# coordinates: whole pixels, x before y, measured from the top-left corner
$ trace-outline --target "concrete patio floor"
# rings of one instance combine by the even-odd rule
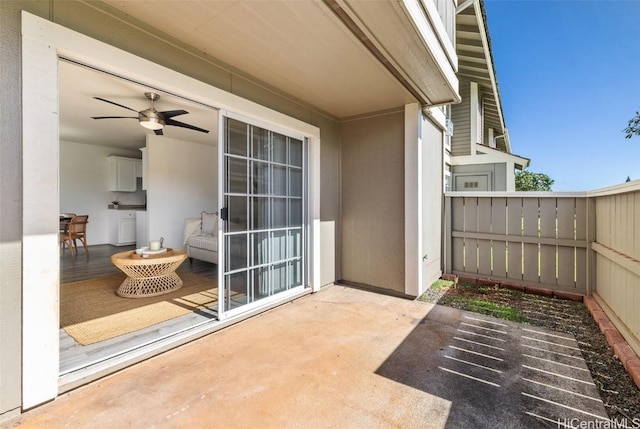
[[[606,414],[574,338],[570,336],[476,314],[336,285],[235,325],[60,396],[56,400],[32,410],[1,427],[44,428],[312,428],[514,428],[560,427],[557,420],[575,428],[578,421],[607,420]]]

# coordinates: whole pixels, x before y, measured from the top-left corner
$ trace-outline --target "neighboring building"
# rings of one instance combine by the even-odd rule
[[[469,0],[461,3],[457,8],[456,27],[456,50],[459,61],[458,76],[460,84],[461,103],[449,106],[453,132],[447,147],[449,153],[445,155],[445,173],[446,191],[515,191],[515,171],[525,169],[529,164],[529,159],[512,154],[508,131],[505,124],[492,55],[491,46],[484,7],[482,0]]]
[[[340,280],[406,296],[419,296],[441,273],[443,147],[447,124],[444,108],[430,108],[460,102],[454,34],[457,0],[411,0],[367,2],[350,0],[279,2],[145,1],[81,1],[53,0],[45,2],[0,1],[0,32],[2,64],[0,119],[0,420],[55,398],[57,394],[274,306]],[[101,132],[99,146],[90,134],[99,121],[84,130],[73,130],[73,113],[89,119],[82,106],[96,96],[129,106],[146,90],[163,93],[159,102],[189,103],[194,120],[198,110],[209,110],[207,124],[193,124],[210,130],[216,152],[191,142],[174,144],[139,127],[141,146],[146,146],[150,159],[147,185],[149,238],[164,230],[182,228],[183,205],[200,198],[192,193],[197,174],[183,187],[178,180],[169,180],[159,164],[181,179],[194,173],[193,165],[208,164],[216,179],[202,180],[214,196],[201,202],[202,209],[227,209],[234,226],[220,225],[219,259],[257,239],[250,226],[260,222],[257,208],[282,218],[282,224],[268,223],[261,240],[273,240],[285,233],[288,252],[277,264],[255,265],[256,256],[242,266],[219,263],[220,294],[218,320],[86,365],[60,376],[60,348],[58,215],[61,209],[61,188],[68,171],[85,171],[84,187],[111,155],[124,149],[113,146],[128,124],[120,122]],[[510,156],[485,35],[479,54],[488,57],[489,80],[475,80],[462,73],[465,104],[484,107],[484,121],[476,112],[470,122],[487,137],[466,148],[455,139],[452,143],[452,175],[456,181],[465,156],[490,157],[496,170],[501,156],[512,167],[518,158]],[[256,183],[257,168],[237,168],[237,164],[263,165],[284,183],[282,193],[254,196],[255,189],[238,183]],[[269,296],[259,301],[247,300],[241,305],[227,306],[223,290],[248,290],[259,281],[275,282],[279,272],[286,281],[268,286]],[[249,134],[287,142],[290,155],[265,161]],[[71,88],[88,84],[74,79],[74,72],[87,71],[109,79],[87,77],[91,90],[70,104]],[[104,160],[93,168],[82,162],[86,153],[103,152]],[[107,81],[127,94],[127,100],[106,92]],[[106,206],[90,219],[90,228],[106,217]],[[90,244],[107,244],[96,230]],[[484,22],[479,19],[476,33],[485,34]],[[494,149],[476,144],[496,141]],[[95,102],[109,115],[107,103]],[[463,42],[466,28],[457,26]],[[461,120],[458,138],[465,139]],[[271,274],[259,279],[262,268]],[[268,241],[275,249],[282,241]],[[170,204],[179,195],[181,203]]]

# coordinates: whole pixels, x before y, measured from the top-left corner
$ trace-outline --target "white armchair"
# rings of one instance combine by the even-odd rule
[[[183,244],[191,261],[194,258],[200,260],[217,264],[218,260],[218,217],[217,213],[202,212],[200,219],[195,217],[185,219],[184,238]]]

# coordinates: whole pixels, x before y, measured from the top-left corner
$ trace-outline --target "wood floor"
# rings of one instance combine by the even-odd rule
[[[60,329],[60,375],[65,374],[124,353],[135,348],[174,334],[204,323],[211,323],[218,319],[215,308],[208,311],[199,311],[146,328],[138,331],[86,346],[80,345],[62,329]],[[132,246],[128,247],[105,245],[89,246],[89,257],[86,257],[83,247],[79,249],[74,263],[67,251],[60,259],[60,282],[65,283],[113,275],[122,272],[110,262],[110,256],[115,253],[135,248]],[[217,265],[195,260],[191,264],[188,259],[178,268],[177,273],[186,271],[217,280]]]

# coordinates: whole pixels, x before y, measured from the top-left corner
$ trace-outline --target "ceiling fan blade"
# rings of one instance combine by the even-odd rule
[[[157,129],[159,130],[154,130],[154,133],[157,135],[163,135],[163,133],[162,129]]]
[[[157,112],[159,113],[166,119],[171,118],[175,116],[186,114],[188,114],[188,112],[184,110],[173,110],[171,111],[167,111]]]
[[[129,110],[133,111],[137,113],[139,112],[129,107],[114,102],[103,98],[97,97],[92,97],[95,99],[111,104],[124,108],[128,110]]]
[[[93,119],[118,119],[127,118],[134,119],[138,119],[138,117],[134,117],[116,116],[102,116],[98,117],[90,117]]]
[[[180,127],[189,129],[201,132],[207,133],[210,131],[205,129],[201,128],[188,124],[178,121],[171,119],[166,119],[165,121],[166,125],[168,125]]]

